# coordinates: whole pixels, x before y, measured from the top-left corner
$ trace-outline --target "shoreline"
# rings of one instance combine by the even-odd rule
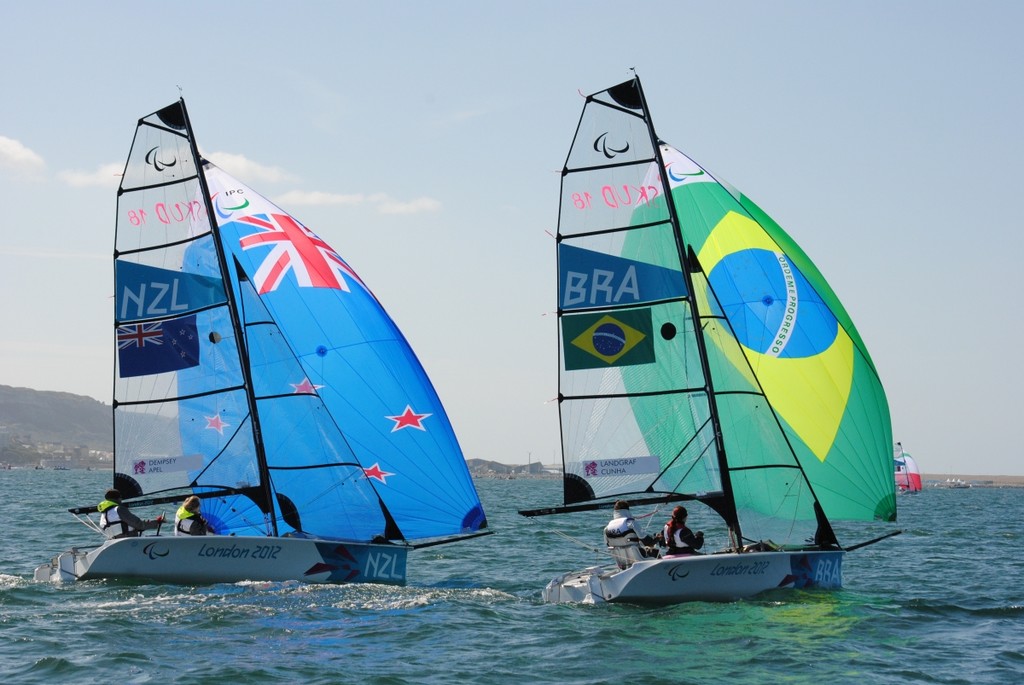
[[[922,473],[922,480],[925,487],[947,487],[947,481],[962,481],[972,487],[982,487],[1011,488],[1024,487],[1024,476],[982,475],[958,474],[944,474]]]

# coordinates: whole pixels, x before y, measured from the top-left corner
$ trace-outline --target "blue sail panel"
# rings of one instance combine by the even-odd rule
[[[118,288],[115,294],[115,307],[117,321],[149,319],[183,314],[224,302],[225,292],[221,278],[199,273],[191,273],[180,270],[172,270],[126,261],[117,261],[115,265]]]
[[[248,353],[254,391],[257,401],[264,455],[271,478],[275,503],[280,513],[279,532],[299,532],[320,537],[367,541],[387,534],[386,524],[379,498],[365,477],[337,422],[333,418],[304,370],[250,282],[240,283],[242,316],[245,324]]]
[[[374,489],[405,539],[432,537],[475,531],[485,525],[483,511],[450,422],[426,374],[400,331],[353,269],[333,249],[300,222],[213,165],[208,165],[206,172],[225,251],[237,261],[301,367],[303,378],[286,381],[293,392],[300,383],[303,392],[318,396],[330,420],[340,428],[348,453],[338,452],[338,463],[357,463],[356,481]],[[294,443],[291,457],[282,451],[280,469],[289,459],[298,465],[308,458],[303,452],[322,450],[320,444]],[[265,441],[273,445],[276,432],[292,433],[292,427],[274,420],[261,423]],[[339,476],[348,488],[352,480]]]
[[[682,297],[686,294],[685,284],[678,269],[672,269],[631,259],[585,249],[563,242],[558,247],[559,279],[559,305],[564,310],[597,307],[614,307],[639,304]]]
[[[238,355],[226,309],[218,308],[200,314],[210,335],[203,343],[212,350],[203,369],[179,374],[179,388],[187,397],[180,402],[181,440],[184,450],[201,456],[192,475],[197,491],[230,488],[247,493],[241,497],[215,498],[204,504],[204,512],[215,518],[217,532],[241,534],[296,533],[366,542],[386,533],[386,525],[378,498],[361,473],[335,423],[330,418],[319,397],[305,388],[311,387],[283,337],[248,283],[241,283],[239,302],[253,389],[257,401],[262,451],[253,439],[256,429],[241,371],[231,365]],[[260,480],[259,459],[265,460],[270,479],[268,484]],[[215,373],[219,368],[235,368],[234,374]],[[220,389],[233,380],[235,389],[227,393]],[[219,352],[222,364],[214,358]]]

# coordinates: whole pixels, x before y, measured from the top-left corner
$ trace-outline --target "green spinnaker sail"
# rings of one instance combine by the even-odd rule
[[[559,236],[560,393],[567,503],[637,493],[677,493],[702,499],[729,516],[734,510],[746,538],[801,542],[814,531],[816,501],[830,520],[895,520],[896,505],[891,464],[891,425],[884,390],[860,334],[832,289],[801,247],[754,203],[654,135],[637,79],[588,97],[563,175]]]

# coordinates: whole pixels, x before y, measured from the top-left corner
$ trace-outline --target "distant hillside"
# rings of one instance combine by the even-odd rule
[[[474,473],[492,473],[500,475],[521,474],[529,473],[535,475],[544,473],[544,468],[542,464],[535,462],[528,464],[514,465],[510,465],[492,461],[474,458],[466,460],[470,471]]]
[[[43,391],[0,385],[0,424],[13,434],[29,438],[35,443],[46,442],[62,443],[67,446],[86,446],[92,449],[108,451],[112,450],[112,410],[110,405],[99,402],[89,397],[60,392]]]
[[[60,392],[43,391],[0,385],[0,426],[10,433],[35,443],[53,442],[70,447],[86,446],[92,450],[112,451],[112,407],[89,397]],[[519,465],[510,465],[482,459],[468,459],[467,463],[472,473],[500,475],[542,475],[545,467],[538,462]],[[177,425],[164,419],[153,418],[150,429],[155,434],[162,430],[174,430]]]

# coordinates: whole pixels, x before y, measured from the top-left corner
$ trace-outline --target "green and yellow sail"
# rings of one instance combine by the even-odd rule
[[[895,519],[889,410],[879,375],[850,316],[813,262],[783,229],[746,197],[655,136],[637,80],[589,96],[563,174],[559,232],[560,391],[567,502],[640,493],[680,493],[719,505],[724,498],[742,523],[744,535],[758,539],[801,536],[814,529],[816,502],[829,519]],[[606,469],[606,465],[632,458],[632,470]]]

